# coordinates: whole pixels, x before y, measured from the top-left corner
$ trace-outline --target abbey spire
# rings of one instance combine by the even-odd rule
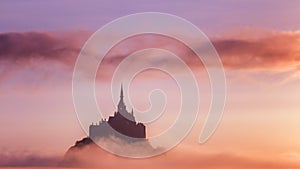
[[[131,112],[126,111],[126,106],[124,100],[124,96],[125,98],[123,91],[123,85],[121,85],[120,95],[120,99],[118,104],[117,107],[117,111],[114,112],[114,116],[109,116],[108,120],[104,119],[99,120],[99,124],[93,124],[89,126],[89,135],[91,138],[95,138],[104,137],[109,135],[113,135],[119,137],[120,133],[126,136],[137,138],[146,138],[146,130],[145,125],[136,121],[134,115],[133,109],[132,107]]]
[[[121,87],[120,98],[121,99],[123,100],[123,96],[124,98],[123,93],[123,85],[121,83]]]
[[[126,106],[125,106],[123,98],[124,98],[123,91],[123,86],[121,83],[121,85],[120,100],[118,104],[118,112],[122,113],[123,112],[128,112],[126,110]]]

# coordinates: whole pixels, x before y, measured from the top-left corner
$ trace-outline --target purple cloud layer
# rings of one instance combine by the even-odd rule
[[[92,33],[88,31],[80,31],[78,32],[34,32],[12,33],[4,33],[0,34],[0,80],[10,79],[14,77],[14,72],[18,72],[22,75],[31,76],[30,73],[42,74],[42,77],[64,73],[68,73],[70,78],[77,57],[84,43]],[[292,71],[298,71],[300,68],[300,52],[299,48],[300,44],[300,32],[276,32],[265,37],[254,39],[246,39],[237,37],[229,38],[216,38],[211,41],[217,50],[226,69],[232,69],[261,70],[281,72]],[[161,48],[172,51],[180,55],[183,60],[191,67],[197,69],[201,66],[201,62],[197,57],[192,55],[188,48],[182,44],[170,38],[156,36],[152,37],[145,35],[147,37],[140,36],[127,39],[116,45],[106,56],[101,66],[108,67],[107,72],[111,71],[127,56],[133,52],[148,47],[154,47]],[[160,62],[164,62],[163,56]],[[50,73],[54,71],[58,73]]]
[[[288,66],[294,66],[295,69],[299,68],[300,54],[299,46],[300,32],[278,32],[278,33],[260,39],[250,40],[235,38],[219,38],[212,41],[221,57],[222,60],[225,66],[231,68],[255,68],[278,67],[278,69]],[[0,34],[0,62],[6,61],[15,62],[23,61],[25,63],[31,60],[45,61],[50,60],[57,60],[69,64],[73,64],[85,40],[87,40],[91,32],[63,33],[26,32],[24,33],[4,33]],[[134,51],[141,49],[150,45],[157,47],[164,47],[169,45],[169,49],[178,47],[179,43],[176,41],[173,47],[166,43],[172,43],[172,40],[166,38],[160,37],[153,38],[151,42],[142,39],[143,37],[123,41],[123,42],[117,46],[117,52],[111,52],[112,57],[105,63],[110,64],[114,64],[115,62],[119,62],[127,55]],[[186,58],[188,60],[194,58]],[[189,57],[187,54],[185,57]]]

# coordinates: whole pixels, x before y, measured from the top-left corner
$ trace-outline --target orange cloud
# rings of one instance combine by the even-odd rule
[[[204,153],[190,149],[183,149],[177,148],[165,154],[151,158],[141,159],[131,159],[119,157],[106,152],[98,147],[85,147],[78,150],[72,154],[67,162],[61,163],[63,160],[61,157],[53,156],[52,157],[35,154],[23,154],[14,155],[12,154],[8,155],[0,154],[0,167],[40,167],[65,168],[63,167],[72,168],[85,167],[92,168],[119,168],[121,167],[125,169],[134,168],[141,168],[146,169],[155,168],[159,169],[164,168],[173,168],[177,169],[188,168],[214,168],[218,169],[233,168],[231,169],[246,168],[258,169],[267,168],[271,169],[284,168],[299,168],[300,166],[298,161],[281,158],[273,158],[266,159],[259,156],[251,157],[227,152],[213,153]]]
[[[228,39],[217,39],[213,41],[213,45],[214,44],[222,59],[223,63],[227,68],[234,69],[250,69],[271,70],[280,71],[295,70],[299,70],[300,66],[300,32],[278,32],[265,37],[253,40],[249,40],[236,38]]]
[[[237,152],[238,154],[230,152],[204,152],[197,148],[197,144],[193,146],[189,145],[180,145],[173,149],[161,155],[143,159],[135,159],[120,157],[107,152],[100,148],[95,144],[87,144],[70,148],[66,154],[61,164],[62,166],[85,167],[108,168],[118,168],[121,166],[126,169],[127,168],[178,168],[178,169],[185,168],[296,168],[300,167],[300,163],[287,158],[274,155],[275,154],[267,156],[263,154],[249,155],[244,154],[241,152]],[[143,146],[143,144],[137,143],[121,143],[120,140],[115,144],[115,139],[111,138],[106,139],[102,140],[117,150],[122,146],[122,151],[153,151],[153,149],[148,149]],[[121,144],[116,146],[117,143]]]

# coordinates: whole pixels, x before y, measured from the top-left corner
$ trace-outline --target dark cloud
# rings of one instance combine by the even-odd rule
[[[55,81],[60,81],[64,79],[71,79],[71,75],[76,59],[81,47],[89,36],[90,32],[86,31],[80,31],[76,32],[25,32],[17,33],[13,32],[9,33],[0,33],[0,80],[3,85],[12,86],[25,84],[32,86],[40,86],[42,82],[43,84],[51,82],[55,84]]]
[[[31,32],[17,33],[11,32],[13,33],[4,33],[0,34],[0,60],[2,61],[27,62],[31,60],[47,61],[48,60],[57,60],[65,62],[70,61],[74,62],[79,52],[81,47],[88,36],[89,32],[66,33],[44,32]]]
[[[9,56],[13,57],[14,58],[21,57],[28,58],[26,57],[43,56],[50,55],[51,57],[58,56],[58,51],[61,50],[66,49],[66,47],[61,47],[58,45],[62,42],[57,41],[59,40],[47,34],[34,32],[30,32],[25,34],[23,33],[13,33],[1,34],[0,37],[0,55],[1,59],[5,59]]]

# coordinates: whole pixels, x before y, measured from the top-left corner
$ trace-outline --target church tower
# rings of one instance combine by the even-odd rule
[[[126,110],[126,106],[124,102],[123,84],[122,86],[121,84],[120,98],[119,102],[117,106],[117,110],[114,114],[114,116],[109,116],[108,120],[101,120],[98,125],[97,123],[96,125],[93,124],[89,126],[89,136],[92,138],[96,138],[105,137],[110,135],[114,135],[118,137],[120,137],[126,140],[127,139],[122,136],[123,135],[135,138],[146,138],[146,128],[144,124],[142,123],[136,122],[134,115],[133,108],[130,113]]]
[[[130,113],[126,110],[126,106],[124,102],[123,87],[122,83],[121,85],[120,98],[118,105],[118,108],[117,115],[121,115],[129,120],[133,121],[134,123],[135,121],[135,117],[133,115],[133,109],[131,113]]]
[[[122,83],[121,85],[120,100],[118,104],[118,112],[121,113],[121,114],[126,112],[127,114],[126,106],[124,102],[123,87]]]

